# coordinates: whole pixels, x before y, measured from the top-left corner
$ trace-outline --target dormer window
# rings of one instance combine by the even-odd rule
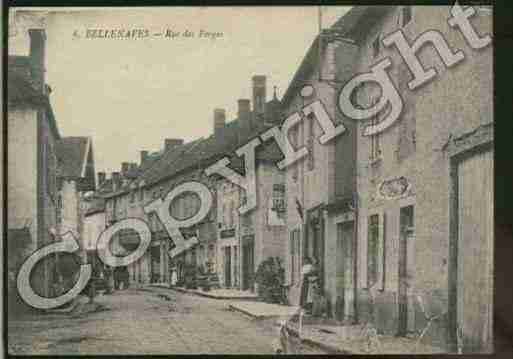
[[[404,27],[406,25],[411,21],[412,17],[412,11],[411,6],[404,6],[402,9],[402,27]]]
[[[379,34],[375,40],[374,40],[372,44],[373,52],[373,57],[377,57],[379,55],[380,49],[380,38]]]

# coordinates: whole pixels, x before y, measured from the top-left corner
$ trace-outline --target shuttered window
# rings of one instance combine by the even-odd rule
[[[301,280],[300,275],[300,229],[295,229],[290,232],[290,256],[291,284],[295,284]]]
[[[378,279],[379,238],[379,215],[373,215],[369,217],[368,233],[367,254],[367,284],[368,288],[372,287],[376,283]]]

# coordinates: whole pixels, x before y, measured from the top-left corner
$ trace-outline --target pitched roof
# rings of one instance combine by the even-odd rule
[[[266,122],[263,118],[257,118],[252,113],[249,130],[240,118],[227,123],[219,135],[213,135],[204,139],[202,138],[177,147],[166,153],[138,178],[138,181],[144,181],[145,185],[154,184],[167,178],[169,178],[194,168],[203,168],[226,156],[231,157],[231,167],[236,170],[242,171],[242,161],[237,159],[235,152],[236,149],[269,128],[273,126],[273,123]],[[273,141],[262,145],[257,148],[256,155],[257,160],[265,160],[276,161],[282,158],[280,149]]]
[[[90,201],[89,206],[85,213],[85,217],[96,213],[104,212],[105,210],[105,201],[104,199],[99,197],[95,197]]]
[[[236,119],[227,123],[218,136],[212,135],[207,138],[202,138],[171,148],[170,150],[150,155],[144,164],[138,168],[138,177],[132,182],[112,192],[112,179],[105,181],[99,191],[105,197],[113,197],[126,192],[130,189],[131,184],[135,183],[145,186],[150,186],[162,181],[179,175],[194,169],[202,169],[227,155],[230,160],[230,167],[240,172],[244,171],[243,160],[234,154],[236,149],[269,128],[280,122],[280,103],[276,98],[266,103],[266,111],[263,116],[256,116],[252,111],[248,120]],[[256,161],[267,161],[276,162],[282,159],[283,155],[277,144],[272,140],[256,148]]]
[[[350,10],[335,22],[328,31],[324,30],[320,38],[330,35],[335,38],[348,37],[357,40],[362,32],[356,29],[363,29],[363,31],[369,28],[372,22],[392,7],[393,6],[353,6]],[[317,35],[307,52],[291,81],[282,99],[282,105],[285,106],[292,100],[297,92],[304,84],[309,74],[314,71],[318,63],[319,59],[318,55],[320,42],[323,51],[326,45],[326,41],[319,41],[320,36]],[[362,25],[363,22],[367,22],[365,26]]]
[[[8,104],[12,106],[24,105],[41,106],[46,110],[47,117],[49,125],[55,137],[59,139],[60,135],[55,118],[52,107],[49,101],[48,90],[43,91],[38,89],[35,84],[34,75],[32,65],[28,56],[8,56],[7,90]]]
[[[74,178],[85,177],[84,169],[86,164],[90,141],[90,137],[64,137],[57,142],[57,152],[59,176],[64,177],[70,177]]]
[[[46,97],[43,93],[37,89],[34,82],[32,68],[29,57],[25,56],[8,56],[8,85],[7,89],[8,99],[9,104],[25,104],[44,105]]]

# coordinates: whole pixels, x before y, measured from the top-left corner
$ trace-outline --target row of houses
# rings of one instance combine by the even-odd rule
[[[18,309],[27,309],[16,290],[16,276],[23,262],[36,250],[60,240],[64,233],[71,232],[78,242],[82,243],[84,216],[88,206],[86,194],[95,190],[95,172],[92,140],[88,137],[63,137],[50,102],[51,89],[46,82],[46,34],[40,18],[21,13],[17,20],[17,31],[9,34],[9,48],[7,82],[7,146],[7,205],[7,264],[9,283],[9,314],[16,315]],[[77,260],[69,256],[53,255],[41,260],[32,271],[31,278],[33,289],[39,296],[52,297],[59,295],[56,291],[71,289],[73,275],[78,269]]]
[[[327,314],[352,322],[372,321],[380,333],[405,335],[422,330],[432,314],[441,316],[427,336],[434,343],[454,349],[457,343],[476,350],[487,349],[491,345],[493,276],[493,149],[492,51],[490,47],[479,48],[460,31],[450,25],[451,7],[359,6],[353,8],[328,29],[322,31],[309,49],[280,101],[275,94],[268,102],[266,76],[252,77],[253,99],[239,99],[237,117],[227,123],[224,109],[213,110],[213,135],[186,143],[179,139],[165,139],[163,150],[153,153],[141,151],[140,164],[126,163],[107,180],[105,173],[98,173],[97,205],[89,212],[91,232],[128,217],[144,218],[150,225],[152,237],[151,249],[129,268],[132,282],[170,282],[170,267],[203,266],[217,273],[223,287],[255,290],[254,274],[260,263],[268,257],[280,257],[285,265],[289,302],[298,305],[303,259],[315,257],[319,270],[323,294],[331,304]],[[244,172],[244,162],[234,154],[236,149],[295,113],[300,112],[319,99],[335,124],[343,124],[347,131],[324,145],[317,140],[323,133],[313,111],[289,129],[289,139],[295,149],[307,149],[307,156],[281,171],[276,165],[284,158],[275,141],[264,141],[256,150],[257,208],[243,215],[236,210],[246,202],[246,191],[221,176],[205,176],[204,169],[226,155],[235,171]],[[386,130],[371,136],[364,136],[364,127],[384,120],[389,108],[368,120],[356,121],[340,112],[338,101],[341,88],[357,74],[369,72],[371,67],[386,58],[392,63],[386,71],[403,100],[403,110],[398,120]],[[200,243],[172,259],[168,254],[172,244],[162,224],[154,214],[145,215],[143,208],[147,203],[165,196],[175,185],[192,180],[206,184],[215,196],[215,206],[201,223],[183,230],[185,238],[196,235]],[[435,69],[435,79],[412,91],[410,82],[415,77],[395,45],[385,46],[381,40],[399,29],[425,70]],[[366,109],[377,103],[383,94],[379,86],[366,84],[354,90],[350,100],[355,107]],[[485,39],[492,29],[491,11],[486,7],[476,7],[469,17],[478,39]],[[176,199],[168,209],[174,218],[188,218],[198,210],[199,198],[191,194]],[[448,69],[441,45],[446,45],[454,55],[460,50],[464,55],[464,61]],[[434,28],[443,41],[412,45],[420,35]],[[134,233],[119,234],[119,242],[135,245]]]

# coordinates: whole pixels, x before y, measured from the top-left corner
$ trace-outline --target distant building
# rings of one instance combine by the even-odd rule
[[[214,134],[207,138],[201,138],[185,144],[180,139],[165,139],[163,150],[155,155],[141,150],[141,164],[132,170],[116,172],[100,186],[98,194],[105,199],[105,213],[107,226],[123,218],[132,217],[142,218],[149,224],[152,234],[150,249],[139,261],[129,266],[131,280],[143,282],[156,281],[165,282],[169,281],[170,268],[175,267],[178,272],[178,280],[183,280],[186,266],[210,268],[218,273],[224,286],[253,288],[253,274],[264,255],[281,255],[281,251],[269,251],[270,246],[258,244],[255,252],[255,233],[247,230],[243,240],[238,233],[238,210],[243,190],[235,186],[233,200],[222,197],[217,176],[205,176],[204,169],[226,155],[232,156],[234,169],[242,170],[243,162],[233,155],[234,151],[248,140],[279,122],[279,102],[276,97],[270,101],[265,102],[265,92],[262,88],[266,78],[258,75],[254,80],[255,94],[264,105],[256,111],[250,111],[250,100],[239,100],[239,111],[237,120],[226,123],[224,110],[218,109],[214,111]],[[185,238],[197,236],[199,244],[172,259],[169,255],[172,244],[166,230],[155,213],[146,214],[143,209],[146,204],[163,197],[178,184],[192,180],[199,181],[207,185],[215,197],[212,209],[203,221],[190,228],[182,229]],[[259,196],[265,196],[264,201],[252,216],[263,221],[267,218],[267,206],[273,184],[283,185],[283,180],[269,177],[269,171],[279,172],[275,165],[272,169],[268,164],[281,158],[276,144],[268,144],[257,150],[257,178],[267,182],[259,187]],[[199,203],[197,196],[184,194],[174,200],[170,208],[170,213],[177,218],[186,218],[196,213]],[[280,247],[284,240],[266,234],[264,222],[257,232],[256,243],[268,242]],[[224,223],[219,221],[220,209],[224,201],[230,201],[232,221]],[[245,240],[246,253],[242,253],[240,242]]]
[[[84,234],[84,215],[87,208],[86,194],[95,190],[95,172],[92,139],[88,137],[63,137],[57,144],[58,172],[58,185],[59,191],[57,203],[57,220],[59,224],[61,234],[71,231],[80,242],[82,251],[85,248],[84,243],[85,239]]]

